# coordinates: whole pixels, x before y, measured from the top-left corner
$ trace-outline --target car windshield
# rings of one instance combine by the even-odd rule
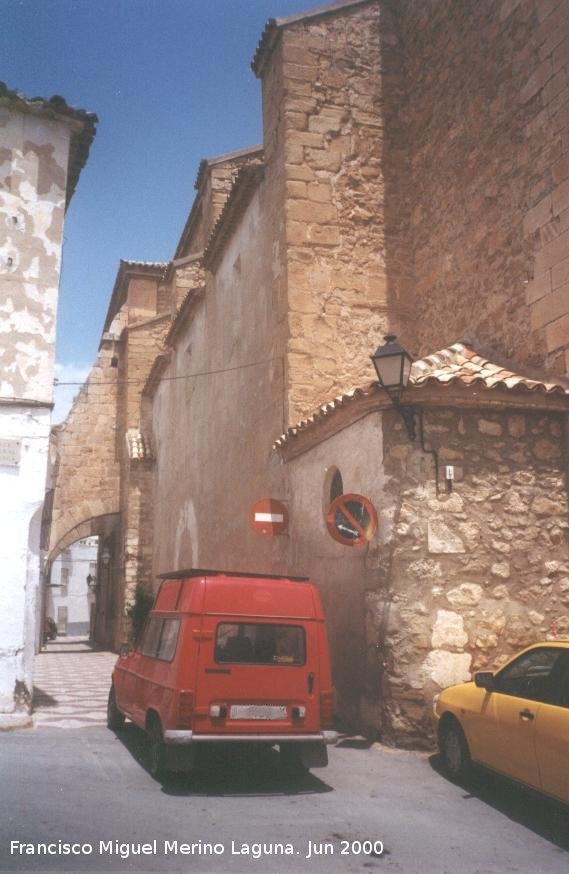
[[[280,624],[224,623],[220,623],[217,629],[215,651],[216,662],[223,662],[271,665],[303,665],[305,661],[305,635],[302,627]]]

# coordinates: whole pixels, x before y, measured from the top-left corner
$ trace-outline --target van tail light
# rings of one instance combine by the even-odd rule
[[[189,728],[191,725],[194,707],[194,691],[183,690],[179,692],[178,701],[178,728]]]
[[[329,729],[333,728],[333,721],[334,699],[333,693],[331,690],[326,692],[321,692],[320,697],[320,713],[321,729]]]

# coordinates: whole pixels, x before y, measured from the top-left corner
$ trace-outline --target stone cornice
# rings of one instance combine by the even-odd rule
[[[272,18],[268,20],[251,63],[251,68],[258,79],[262,76],[283,29],[288,26],[325,16],[336,15],[371,2],[377,2],[377,0],[338,0],[332,3],[304,12],[281,18]]]

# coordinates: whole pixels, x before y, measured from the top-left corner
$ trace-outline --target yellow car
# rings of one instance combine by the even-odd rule
[[[474,675],[474,681],[454,686],[444,690],[435,698],[434,707],[440,749],[447,771],[452,778],[460,779],[467,778],[472,762],[484,766],[569,804],[569,640],[535,644],[522,651],[496,672],[479,672]]]

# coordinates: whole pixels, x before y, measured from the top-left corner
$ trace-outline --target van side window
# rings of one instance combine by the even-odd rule
[[[273,665],[304,665],[306,658],[304,629],[298,626],[286,625],[238,623],[220,623],[217,628],[215,648],[215,660],[219,663],[229,662],[233,663]]]
[[[180,624],[180,620],[176,619],[164,619],[162,625],[162,631],[157,656],[158,659],[166,661],[172,661],[175,653]]]
[[[175,653],[180,623],[180,619],[163,619],[160,617],[151,617],[146,627],[140,646],[140,652],[146,656],[166,661],[172,661]]]
[[[158,617],[151,617],[148,622],[144,631],[140,646],[140,652],[144,655],[152,657],[155,657],[158,647],[161,632],[162,620]]]

